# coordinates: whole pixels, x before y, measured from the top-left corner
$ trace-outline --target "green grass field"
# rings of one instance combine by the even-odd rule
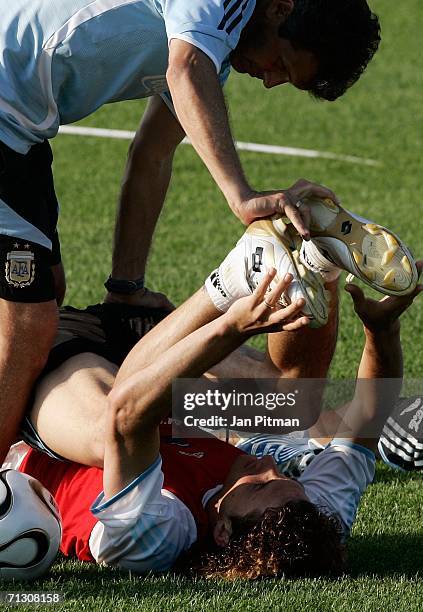
[[[362,166],[335,161],[246,153],[240,154],[247,174],[257,189],[286,188],[301,176],[330,186],[348,208],[393,228],[409,245],[416,255],[423,257],[422,201],[420,188],[423,108],[421,101],[423,74],[418,68],[421,55],[421,0],[396,3],[389,0],[373,0],[372,5],[381,18],[384,36],[381,49],[362,81],[337,103],[319,103],[289,86],[266,92],[258,81],[233,75],[226,90],[234,134],[238,140],[306,148],[376,159],[381,166]],[[252,585],[243,583],[189,582],[172,576],[137,578],[114,570],[67,562],[56,564],[48,578],[35,584],[36,588],[63,590],[67,596],[61,610],[184,610],[201,611],[281,610],[300,612],[346,611],[417,612],[423,610],[423,489],[421,476],[405,477],[380,466],[375,483],[364,497],[349,547],[350,573],[341,580],[270,581]],[[68,283],[67,302],[77,307],[102,300],[102,284],[110,271],[112,232],[116,202],[128,141],[62,136],[54,140],[56,188],[62,205],[61,226],[62,248]],[[148,287],[164,292],[178,305],[191,294],[226,253],[243,231],[192,148],[185,146],[176,155],[173,182],[157,232],[148,269]],[[363,342],[361,329],[346,295],[342,297],[339,341],[332,369],[333,378],[354,377]],[[420,378],[423,370],[423,299],[403,320],[403,340],[407,378]],[[135,130],[145,105],[142,101],[109,106],[84,121],[82,125]]]

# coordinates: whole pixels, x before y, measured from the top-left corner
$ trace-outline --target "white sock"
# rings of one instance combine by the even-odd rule
[[[314,272],[321,274],[326,281],[329,282],[336,280],[341,274],[341,269],[326,258],[312,239],[308,241],[303,241],[300,254],[300,258],[305,267]]]
[[[226,312],[234,302],[238,299],[252,294],[255,287],[254,281],[248,279],[251,272],[248,268],[249,262],[245,255],[245,246],[244,241],[241,241],[227,256],[220,266],[211,273],[205,282],[205,287],[211,300],[216,308],[222,312]],[[288,289],[281,297],[281,302],[286,305],[303,297],[303,292],[298,282],[295,278]]]
[[[205,281],[205,287],[211,300],[216,308],[222,312],[226,312],[235,301],[240,298],[251,294],[252,290],[249,286],[246,277],[246,263],[244,253],[244,246],[238,244],[227,256],[220,266],[211,273]]]
[[[210,298],[217,310],[224,313],[228,310],[233,301],[231,296],[227,294],[223,287],[220,279],[219,268],[216,268],[207,278],[205,282],[205,288]]]

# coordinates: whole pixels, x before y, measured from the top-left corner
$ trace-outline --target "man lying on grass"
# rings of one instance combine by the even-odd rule
[[[349,420],[354,429],[349,439],[332,440],[297,480],[281,475],[271,457],[256,458],[215,438],[171,439],[169,428],[160,429],[160,422],[170,413],[172,381],[178,377],[199,377],[217,365],[215,375],[229,377],[325,377],[335,348],[338,312],[336,282],[327,286],[332,293],[329,323],[318,329],[309,329],[307,316],[300,314],[305,302],[301,299],[282,309],[278,304],[293,277],[285,276],[268,292],[275,270],[269,271],[253,294],[236,300],[224,315],[215,308],[205,290],[201,290],[146,334],[134,347],[119,368],[114,362],[128,337],[126,323],[112,325],[113,333],[101,331],[103,324],[94,314],[73,312],[74,320],[67,325],[67,340],[72,342],[73,356],[60,363],[56,352],[56,368],[39,381],[28,423],[34,443],[45,451],[73,461],[61,461],[20,443],[11,449],[7,464],[39,479],[54,494],[63,516],[62,553],[87,561],[112,564],[138,572],[168,570],[197,541],[204,552],[194,552],[183,560],[185,568],[207,576],[256,578],[261,577],[340,574],[344,568],[344,542],[353,522],[361,496],[373,478],[377,439],[364,439],[370,423],[381,429],[397,398],[381,401],[376,395],[365,400],[357,392],[349,407]],[[409,296],[385,298],[379,302],[366,299],[360,289],[352,285],[348,288],[365,331],[365,345],[357,377],[398,379],[398,393],[403,370],[398,318],[421,290],[420,286]],[[267,354],[238,349],[249,337],[269,332]]]

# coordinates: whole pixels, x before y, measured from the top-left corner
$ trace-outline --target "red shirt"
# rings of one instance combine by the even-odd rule
[[[196,522],[199,540],[206,535],[208,528],[208,518],[202,502],[204,495],[210,490],[223,483],[233,462],[243,451],[214,438],[191,438],[171,439],[171,427],[162,427],[160,451],[162,459],[162,468],[164,476],[164,488],[174,494],[189,508]],[[31,449],[24,459],[19,470],[31,475],[41,482],[54,496],[62,514],[63,535],[61,547],[62,553],[67,556],[74,556],[83,561],[94,561],[89,546],[89,538],[97,520],[90,511],[91,506],[103,489],[103,471],[98,468],[92,468],[69,462],[59,462],[38,451]]]

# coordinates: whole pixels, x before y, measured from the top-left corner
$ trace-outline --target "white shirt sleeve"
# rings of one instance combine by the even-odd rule
[[[168,40],[175,38],[183,40],[195,46],[205,53],[214,62],[218,74],[224,60],[237,45],[242,31],[250,18],[255,7],[255,0],[162,0],[163,12]]]
[[[25,442],[21,441],[11,446],[9,451],[2,465],[1,469],[9,469],[18,470],[26,455],[31,449]]]
[[[373,452],[362,446],[343,439],[336,439],[331,442],[310,464],[298,480],[304,487],[306,493],[311,502],[319,506],[328,513],[336,514],[341,521],[345,536],[348,536],[355,518],[360,500],[368,485],[373,481],[375,470],[375,456]]]
[[[155,463],[123,490],[104,503],[104,492],[95,501],[91,510],[98,522],[92,531],[89,544],[92,555],[98,563],[113,564],[140,573],[151,571],[166,571],[173,565],[181,553],[192,545],[197,538],[197,528],[192,514],[185,504],[170,492],[163,489],[163,473],[161,469],[161,457]]]

